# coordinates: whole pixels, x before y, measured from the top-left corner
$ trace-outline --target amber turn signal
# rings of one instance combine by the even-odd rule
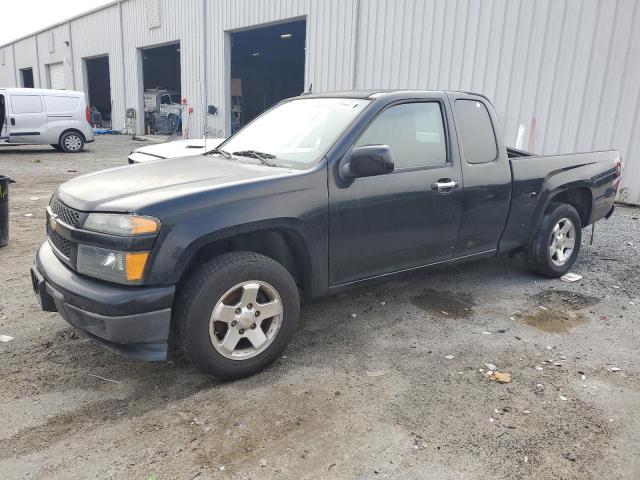
[[[153,234],[158,231],[158,223],[154,220],[150,218],[141,216],[131,216],[132,223],[132,227],[131,232],[134,235]]]
[[[144,271],[149,254],[149,252],[137,252],[133,253],[125,253],[126,272],[127,280],[132,281],[137,281],[142,279]]]

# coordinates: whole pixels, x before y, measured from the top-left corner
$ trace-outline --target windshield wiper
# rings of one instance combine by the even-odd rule
[[[245,150],[233,152],[233,155],[243,156],[246,157],[255,158],[259,160],[262,164],[273,167],[276,167],[277,165],[267,160],[276,158],[276,156],[268,153],[261,152],[254,150]]]
[[[224,150],[216,148],[206,153],[209,154],[217,154],[221,155],[226,159],[231,160],[233,159],[233,155],[230,153]]]

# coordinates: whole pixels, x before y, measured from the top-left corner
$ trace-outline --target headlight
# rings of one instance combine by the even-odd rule
[[[114,282],[126,284],[138,283],[142,280],[144,271],[149,254],[149,252],[125,252],[80,244],[78,247],[77,262],[77,266],[78,272],[94,277]]]
[[[124,236],[130,236],[154,234],[158,232],[160,227],[160,221],[154,217],[125,214],[114,214],[90,213],[85,221],[84,226],[85,229],[103,233]]]

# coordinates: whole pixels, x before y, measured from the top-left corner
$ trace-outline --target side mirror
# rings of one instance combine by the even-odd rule
[[[381,175],[390,173],[394,171],[394,162],[392,161],[390,148],[386,145],[372,145],[354,148],[348,158],[341,167],[341,176],[346,179],[351,179]]]

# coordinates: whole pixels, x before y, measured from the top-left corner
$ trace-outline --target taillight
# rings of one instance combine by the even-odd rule
[[[91,125],[92,125],[91,118],[91,110],[89,106],[87,106],[85,110],[86,118],[87,122]]]
[[[620,157],[618,157],[615,162],[616,180],[614,184],[616,191],[616,193],[619,189],[621,182],[622,169],[623,167],[622,161]]]

